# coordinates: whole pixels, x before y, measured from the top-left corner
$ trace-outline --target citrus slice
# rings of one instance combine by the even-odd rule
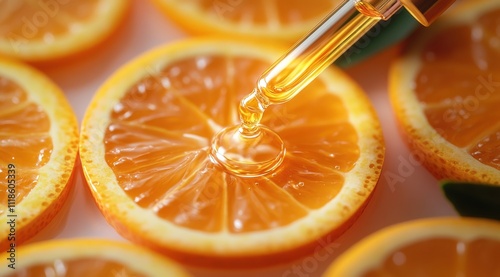
[[[0,215],[4,224],[0,224],[0,248],[4,249],[12,244],[18,245],[42,229],[55,215],[59,210],[67,197],[71,182],[71,178],[78,150],[78,122],[69,104],[60,89],[41,73],[27,66],[0,58],[0,179],[3,185],[0,189]]]
[[[367,98],[357,85],[338,69],[329,70],[291,101],[283,105],[268,107],[261,122],[278,133],[285,143],[287,153],[281,166],[269,175],[249,178],[241,177],[225,171],[209,158],[211,140],[221,128],[238,124],[238,102],[251,91],[258,77],[277,56],[276,49],[224,40],[195,39],[180,42],[151,51],[120,69],[98,91],[87,110],[82,123],[80,153],[85,175],[96,202],[107,219],[123,236],[189,263],[202,265],[239,266],[272,263],[303,254],[305,249],[323,236],[343,231],[360,211],[371,194],[379,176],[384,156],[384,149],[380,125]]]
[[[67,239],[48,241],[25,245],[17,249],[14,254],[2,253],[0,275],[6,277],[22,276],[27,277],[50,276],[64,276],[81,277],[92,276],[101,277],[142,276],[146,277],[169,276],[188,276],[188,274],[176,264],[162,256],[137,246],[127,243],[98,239]]]
[[[340,0],[329,1],[325,0],[315,1],[312,6],[310,2],[302,1],[268,0],[262,1],[225,0],[154,0],[158,7],[171,19],[190,33],[200,35],[214,34],[232,38],[236,37],[261,41],[279,41],[289,43],[294,42],[304,35],[317,24],[342,1]]]
[[[253,1],[235,0],[153,0],[157,7],[163,11],[166,16],[189,33],[195,35],[217,35],[223,38],[237,38],[245,41],[281,43],[285,45],[292,45],[304,36],[318,24],[329,14],[348,1],[338,0],[316,0],[310,3],[306,1],[264,0]],[[402,9],[387,20],[382,20],[374,26],[340,57],[335,61],[335,65],[342,67],[352,66],[392,45],[400,42],[414,31],[420,25],[406,9]]]
[[[116,0],[81,0],[77,1],[59,0],[47,0],[43,1],[29,0],[20,1],[0,0],[0,55],[5,55],[29,61],[42,61],[51,60],[71,55],[85,50],[99,43],[111,34],[124,16],[128,5],[128,1]]]
[[[429,28],[413,37],[411,45],[390,69],[390,95],[394,111],[411,148],[429,170],[437,177],[469,182],[500,184],[500,108],[500,64],[496,61],[500,60],[500,39],[498,31],[500,27],[500,1],[468,1],[455,8],[453,12],[442,18]]]
[[[429,277],[454,276],[474,277],[479,276],[499,276],[500,268],[498,261],[500,254],[500,222],[491,220],[467,218],[434,218],[432,219],[422,219],[391,226],[375,233],[357,243],[336,259],[323,276],[367,277],[386,276],[425,276]]]

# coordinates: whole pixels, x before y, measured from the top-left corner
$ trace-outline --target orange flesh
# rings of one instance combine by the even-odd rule
[[[85,277],[89,276],[102,277],[112,277],[129,276],[140,277],[145,276],[133,271],[129,268],[121,264],[111,261],[100,259],[94,259],[88,258],[86,259],[68,260],[70,261],[62,260],[56,260],[50,264],[37,264],[25,269],[15,269],[12,274],[5,276],[6,277],[37,276],[78,277]]]
[[[15,166],[14,176],[8,177],[7,167],[0,169],[0,177],[7,185],[7,180],[15,180],[16,205],[20,203],[36,184],[38,177],[38,169],[43,166],[49,161],[52,150],[52,140],[49,134],[50,126],[50,121],[47,114],[40,107],[29,100],[26,93],[16,84],[10,80],[0,76],[0,160],[3,165],[11,164]],[[0,199],[7,199],[8,192],[6,186],[0,186]],[[6,207],[6,202],[0,206],[0,214],[4,214]]]
[[[436,238],[423,241],[418,241],[403,247],[388,256],[380,267],[364,274],[365,277],[391,276],[425,276],[430,277],[453,276],[498,276],[500,273],[500,266],[498,262],[498,257],[500,257],[500,241],[485,239],[479,239],[467,242],[460,241],[456,239],[446,238]]]
[[[318,18],[318,15],[326,15],[326,12],[333,10],[340,1],[317,1],[312,5],[301,0],[296,0],[292,1],[282,0],[271,1],[267,0],[245,1],[244,0],[228,1],[199,0],[195,1],[185,1],[188,2],[193,2],[205,12],[212,14],[216,19],[238,22],[243,24],[248,23],[255,23],[253,24],[268,26],[269,22],[277,22],[281,24],[296,24],[305,21]]]
[[[359,156],[357,133],[348,121],[348,114],[340,99],[327,91],[325,85],[320,80],[316,80],[294,99],[282,105],[270,107],[264,115],[262,122],[278,133],[284,141],[287,152],[284,163],[271,175],[255,178],[243,178],[230,174],[213,164],[208,155],[211,139],[219,128],[239,123],[237,111],[239,101],[252,90],[255,81],[269,64],[258,59],[210,55],[177,61],[155,73],[151,72],[147,77],[131,88],[115,107],[111,115],[111,122],[105,133],[105,159],[114,172],[121,187],[140,206],[155,211],[158,216],[184,227],[207,232],[225,232],[238,233],[264,230],[286,225],[307,215],[310,210],[319,208],[336,196],[344,183],[343,173],[352,169]]]
[[[417,77],[416,84],[416,92],[420,102],[423,103],[428,121],[446,140],[468,152],[473,157],[484,164],[500,169],[500,158],[498,149],[500,149],[500,78],[500,16],[500,10],[493,10],[481,16],[472,26],[464,25],[449,28],[436,35],[422,53],[423,65]]]
[[[72,28],[79,27],[76,25],[92,18],[94,12],[99,1],[97,0],[91,0],[79,1],[75,0],[65,1],[40,1],[30,0],[28,1],[4,1],[1,3],[0,22],[0,37],[6,37],[12,40],[22,42],[28,40],[41,40],[47,42],[51,42],[55,36],[73,32]],[[75,22],[70,25],[69,22]]]

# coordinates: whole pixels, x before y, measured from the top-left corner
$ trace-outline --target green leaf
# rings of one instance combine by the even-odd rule
[[[352,46],[340,57],[335,62],[336,65],[344,68],[347,68],[356,64],[407,38],[411,34],[419,27],[421,26],[415,18],[404,8],[402,8],[386,21],[382,20],[368,31],[361,39]]]
[[[448,181],[444,181],[441,185],[442,190],[449,201],[453,204],[455,209],[461,216],[486,218],[500,220],[500,186],[495,185]]]

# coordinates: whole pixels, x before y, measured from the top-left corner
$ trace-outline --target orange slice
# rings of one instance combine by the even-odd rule
[[[336,259],[323,276],[328,277],[335,277],[339,276],[352,277],[403,276],[424,276],[429,277],[452,276],[474,277],[479,276],[500,276],[500,267],[498,260],[500,253],[500,222],[491,220],[467,218],[435,218],[433,219],[421,219],[392,226],[377,232],[357,243]]]
[[[278,55],[277,50],[225,40],[197,40],[180,42],[152,51],[123,67],[100,88],[87,110],[82,124],[80,152],[85,175],[95,200],[109,222],[125,237],[193,264],[239,266],[262,263],[272,263],[305,253],[303,248],[332,232],[340,233],[359,213],[371,194],[379,176],[384,157],[384,149],[380,125],[367,98],[357,85],[337,68],[328,71],[291,101],[284,105],[269,107],[261,122],[277,132],[285,142],[287,153],[282,165],[270,175],[252,178],[238,177],[218,167],[209,158],[211,140],[222,127],[238,124],[238,102],[251,91],[258,77]]]
[[[4,224],[0,224],[0,248],[5,249],[13,244],[18,245],[42,229],[55,215],[59,210],[67,197],[71,182],[71,178],[78,150],[78,122],[69,104],[60,89],[41,73],[27,66],[0,58],[0,179],[2,183],[0,190],[0,199],[5,200],[0,203],[0,215]]]
[[[5,55],[29,61],[42,61],[51,60],[71,55],[90,48],[108,37],[117,26],[124,16],[128,5],[128,1],[116,0],[46,0],[42,1],[30,0],[18,1],[0,0],[0,55]]]
[[[280,41],[288,43],[294,42],[304,35],[341,2],[340,0],[328,1],[324,0],[316,1],[312,4],[306,1],[267,0],[263,1],[223,0],[154,0],[158,7],[170,18],[190,33],[200,35],[214,34],[232,38],[236,37],[264,41]]]
[[[500,99],[500,53],[500,39],[498,31],[500,27],[500,1],[468,1],[459,6],[451,13],[439,20],[434,25],[413,37],[412,42],[399,61],[395,63],[390,72],[390,85],[391,99],[397,119],[400,123],[412,149],[428,169],[437,177],[465,181],[500,184]]]
[[[28,277],[51,276],[61,276],[84,277],[91,276],[100,277],[141,276],[146,277],[169,276],[184,277],[189,275],[176,264],[155,253],[131,244],[99,239],[64,239],[30,244],[19,248],[12,254],[2,252],[1,259],[0,275],[6,277],[14,277],[19,276]]]

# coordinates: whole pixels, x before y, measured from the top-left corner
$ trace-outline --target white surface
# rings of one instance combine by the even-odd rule
[[[398,133],[388,98],[387,87],[387,63],[394,53],[389,51],[353,68],[348,71],[366,91],[372,100],[382,122],[387,147],[385,164],[377,187],[370,202],[362,215],[350,229],[336,241],[331,242],[328,252],[306,257],[291,264],[252,271],[211,273],[203,270],[189,269],[196,276],[292,276],[309,277],[320,276],[329,264],[352,244],[369,234],[385,226],[400,222],[417,218],[456,215],[440,191],[436,180],[421,166],[415,162]],[[117,33],[114,38],[103,45],[91,56],[60,65],[39,67],[62,88],[73,107],[80,121],[95,91],[117,68],[138,55],[155,47],[187,36],[162,14],[148,1],[133,0],[131,11],[124,25]],[[86,237],[96,237],[123,240],[106,222],[95,205],[80,173],[76,185],[69,200],[63,210],[50,225],[35,237],[33,241],[61,238]]]

